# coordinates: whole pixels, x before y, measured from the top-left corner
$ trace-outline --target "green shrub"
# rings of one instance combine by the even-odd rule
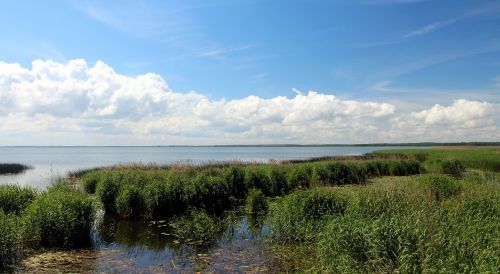
[[[18,185],[0,185],[0,207],[6,214],[13,213],[18,215],[36,198],[37,194],[36,190],[28,186],[22,187]]]
[[[5,266],[12,263],[14,260],[17,252],[19,248],[19,218],[13,214],[5,214],[3,210],[0,209],[0,270]]]
[[[27,208],[22,217],[24,227],[23,231],[24,239],[29,242],[34,246],[53,247],[75,247],[88,244],[90,240],[94,213],[93,203],[90,197],[77,193],[69,188],[57,187],[49,190],[43,193]]]
[[[95,193],[98,182],[99,184],[100,178],[100,174],[102,174],[98,171],[93,171],[95,172],[89,172],[84,174],[82,178],[83,185],[84,189],[87,193],[91,194]]]
[[[268,208],[268,205],[265,197],[261,190],[257,189],[253,188],[255,189],[251,189],[246,199],[246,203],[248,212],[255,214],[261,214],[266,212]]]
[[[176,218],[171,221],[170,224],[176,237],[183,242],[199,244],[206,244],[214,240],[222,231],[223,227],[218,219],[211,217],[202,209],[198,210],[192,210],[187,214]]]
[[[316,237],[316,233],[320,230],[324,220],[330,217],[343,214],[347,207],[347,199],[334,191],[323,189],[310,189],[312,190],[298,191],[284,197],[271,206],[268,219],[271,230],[271,237],[275,242],[288,243],[301,242],[303,241],[310,242]]]
[[[241,198],[245,196],[247,193],[247,188],[245,184],[245,173],[244,169],[238,166],[231,166],[226,170],[224,174],[224,178],[227,184],[231,190],[232,195],[237,198]]]
[[[441,168],[443,173],[446,174],[458,177],[462,176],[463,172],[465,172],[465,166],[461,161],[457,160],[443,160],[441,163]]]
[[[116,199],[116,205],[117,213],[123,218],[139,218],[144,211],[144,198],[140,188],[134,185],[126,185],[121,188],[119,193]]]

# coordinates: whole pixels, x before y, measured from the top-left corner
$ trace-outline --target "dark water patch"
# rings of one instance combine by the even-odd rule
[[[195,243],[184,243],[175,238],[175,233],[165,220],[151,222],[124,220],[109,216],[104,216],[97,227],[93,236],[93,248],[70,251],[50,251],[41,253],[23,260],[17,271],[23,273],[52,273],[61,271],[70,272],[116,272],[121,273],[156,272],[218,272],[241,273],[254,272],[277,272],[279,268],[272,255],[268,250],[264,237],[268,229],[262,226],[262,221],[238,212],[231,215],[224,224],[226,226],[213,242],[199,244]]]

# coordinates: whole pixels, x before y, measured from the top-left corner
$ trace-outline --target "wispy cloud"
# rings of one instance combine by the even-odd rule
[[[198,54],[198,56],[203,57],[218,57],[227,55],[227,54],[246,50],[254,48],[254,45],[247,45],[239,46],[235,47],[223,48],[218,48],[205,51]]]
[[[500,4],[496,3],[494,4],[484,5],[477,8],[469,11],[461,15],[451,19],[434,22],[426,25],[415,30],[409,32],[404,35],[403,34],[403,38],[409,38],[423,35],[428,34],[448,26],[452,25],[461,21],[467,19],[490,13],[498,12],[500,9]]]
[[[190,11],[198,9],[210,8],[233,5],[233,1],[219,0],[195,4],[186,3],[182,1],[178,2],[160,3],[154,4],[142,2],[126,2],[117,5],[99,2],[94,2],[76,7],[83,13],[99,22],[103,23],[109,27],[137,38],[146,40],[151,43],[174,48],[183,52],[174,58],[209,58],[221,62],[230,62],[232,66],[242,66],[249,63],[233,53],[254,49],[255,45],[251,43],[243,43],[239,45],[227,45],[208,36],[194,16]],[[246,4],[252,1],[248,0]]]
[[[389,69],[384,71],[380,71],[377,75],[382,78],[390,79],[397,76],[403,75],[417,71],[434,66],[440,64],[476,55],[500,51],[500,41],[493,43],[477,48],[446,52],[446,53],[431,55],[426,57],[422,57],[415,61],[402,64],[401,65],[393,66]]]
[[[416,30],[412,31],[408,33],[403,36],[404,38],[408,38],[416,36],[418,36],[430,33],[439,29],[457,22],[457,19],[451,19],[445,21],[435,22],[422,27]]]
[[[499,87],[486,88],[464,89],[443,88],[425,87],[408,87],[394,86],[392,81],[381,81],[368,88],[370,90],[379,93],[378,97],[387,98],[388,103],[389,102],[408,109],[417,109],[429,104],[444,103],[457,98],[461,98],[469,100],[479,100],[500,103]]]
[[[178,11],[173,10],[173,8],[156,8],[152,6],[138,3],[124,2],[119,7],[109,4],[96,3],[78,6],[77,9],[92,18],[110,27],[125,33],[141,38],[152,39],[163,42],[181,41],[188,33],[192,35],[197,33],[197,29],[192,19]]]
[[[500,75],[499,75],[495,77],[494,76],[493,80],[495,84],[496,89],[497,88],[500,88]]]
[[[49,60],[54,60],[58,62],[66,62],[68,59],[53,43],[46,40],[39,41],[35,41],[31,42],[29,47],[19,49],[26,53],[30,54],[33,58],[38,59]]]
[[[249,77],[250,81],[254,82],[258,82],[261,81],[267,77],[268,77],[268,73],[258,73],[260,74],[256,74],[252,75]],[[499,79],[500,81],[500,78]]]

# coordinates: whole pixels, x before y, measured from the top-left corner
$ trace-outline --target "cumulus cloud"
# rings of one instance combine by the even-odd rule
[[[65,64],[49,61],[34,60],[31,68],[25,68],[18,64],[0,63],[0,141],[16,143],[16,136],[32,136],[32,140],[45,144],[47,135],[73,136],[75,139],[60,137],[64,144],[87,143],[81,136],[92,136],[91,140],[97,143],[104,140],[109,141],[113,135],[124,144],[138,143],[143,144],[202,144],[225,143],[340,143],[394,141],[406,142],[406,132],[397,132],[406,129],[414,120],[414,126],[423,122],[422,126],[467,124],[471,127],[488,127],[495,132],[498,119],[498,105],[484,102],[457,100],[450,106],[435,105],[429,109],[407,114],[399,112],[394,105],[389,103],[342,99],[334,95],[312,91],[305,93],[297,92],[294,97],[279,96],[272,98],[264,98],[253,96],[233,100],[219,99],[214,100],[194,91],[184,93],[173,91],[162,77],[153,73],[131,77],[117,73],[109,66],[100,61],[91,67],[82,58]]]
[[[414,112],[411,114],[415,119],[420,120],[427,124],[464,124],[473,126],[477,122],[488,120],[487,118],[499,113],[500,109],[499,106],[485,102],[469,101],[462,99],[454,101],[452,105],[447,107],[436,104],[432,108],[418,112]]]

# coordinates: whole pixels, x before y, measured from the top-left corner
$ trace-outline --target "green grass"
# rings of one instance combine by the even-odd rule
[[[272,207],[270,216],[271,238],[277,245],[301,245],[305,242],[316,251],[310,258],[317,258],[317,263],[313,266],[314,271],[340,273],[381,273],[392,272],[413,273],[417,272],[462,273],[496,273],[500,264],[500,175],[496,173],[468,172],[460,179],[443,175],[422,175],[406,177],[386,177],[374,179],[370,185],[322,188],[295,193],[279,200]],[[307,204],[321,205],[323,200],[328,200],[328,196],[335,200],[345,199],[345,207],[333,214],[331,210],[320,211],[316,218],[311,217],[315,215],[304,210],[316,207]],[[310,199],[311,193],[321,193],[323,199]]]
[[[19,218],[14,214],[7,214],[2,210],[0,208],[0,270],[6,267],[15,262],[17,252],[20,248],[20,236],[18,232],[20,228],[20,223]]]
[[[347,207],[347,200],[341,195],[331,189],[319,188],[314,189],[298,191],[284,197],[272,204],[270,210],[268,218],[268,223],[271,228],[271,237],[273,241],[287,244],[292,243],[309,242],[314,240],[318,232],[328,219],[340,214],[343,214]]]
[[[430,172],[440,173],[442,171],[441,167],[441,163],[446,160],[458,160],[468,168],[489,171],[500,172],[500,147],[488,147],[484,148],[474,147],[469,148],[461,147],[457,148],[437,149],[422,149],[400,150],[383,150],[377,151],[373,154],[382,156],[399,155],[420,155],[419,158],[426,158],[423,161],[423,166]]]

